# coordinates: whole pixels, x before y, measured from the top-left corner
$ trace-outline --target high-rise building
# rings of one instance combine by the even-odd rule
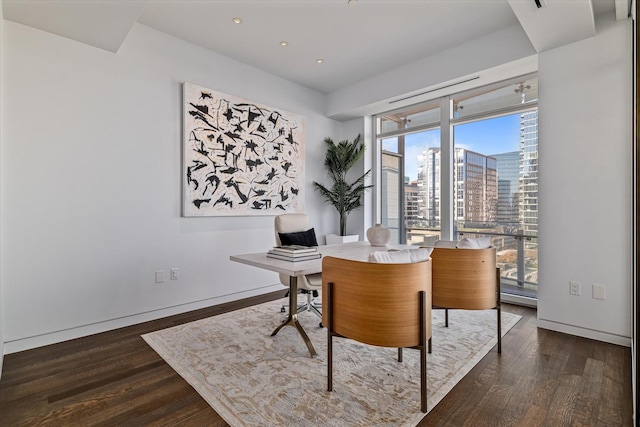
[[[418,195],[420,202],[418,214],[424,220],[427,227],[431,228],[440,226],[440,149],[436,148],[430,148],[423,153],[418,159],[417,181]]]
[[[398,233],[400,225],[399,216],[399,203],[401,179],[398,158],[393,156],[383,155],[381,169],[381,193],[389,196],[381,199],[381,216],[382,224],[390,230],[392,235],[391,242],[400,242]]]
[[[498,188],[497,223],[502,224],[514,225],[520,223],[520,217],[519,213],[520,205],[519,189],[520,167],[520,151],[513,151],[510,152],[491,155],[497,160]]]
[[[416,180],[409,182],[405,178],[404,193],[404,207],[405,223],[407,228],[410,229],[414,227],[419,227],[424,225],[420,216],[420,197]]]
[[[480,226],[496,222],[497,214],[498,185],[497,164],[496,158],[461,148],[455,148],[454,186],[454,199],[455,203],[454,218],[459,224],[469,224],[475,226]],[[424,152],[419,161],[418,174],[418,190],[420,194],[420,199],[424,200],[420,208],[424,210],[424,215],[429,226],[439,226],[440,222],[440,148],[429,148]]]
[[[523,226],[525,234],[537,236],[538,226],[538,182],[537,178],[538,166],[538,142],[537,119],[537,110],[523,113],[520,117],[520,166],[519,187],[521,196],[520,201],[520,221]]]

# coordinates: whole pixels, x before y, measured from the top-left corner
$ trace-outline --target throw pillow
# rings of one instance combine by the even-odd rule
[[[443,240],[437,240],[434,245],[434,247],[439,248],[456,248],[458,243],[457,241]]]
[[[285,246],[289,245],[314,246],[318,246],[314,228],[305,231],[289,233],[278,233],[281,243],[281,245]]]
[[[369,254],[369,262],[380,263],[411,263],[423,261],[429,259],[431,253],[433,249],[431,248],[419,248],[417,249],[408,249],[393,251],[375,251]]]
[[[491,247],[491,237],[484,237],[482,238],[462,238],[457,244],[456,248],[469,249],[483,249]]]

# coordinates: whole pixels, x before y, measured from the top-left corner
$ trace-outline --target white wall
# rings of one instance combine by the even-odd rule
[[[610,19],[599,23],[595,37],[539,54],[539,218],[540,228],[538,325],[545,328],[630,346],[632,297],[632,92],[631,21],[614,22]],[[606,300],[597,300],[592,298],[591,284],[606,285]],[[582,283],[582,295],[576,296],[569,295],[569,283],[572,279]]]
[[[8,353],[282,288],[275,274],[228,261],[230,255],[264,250],[273,244],[273,217],[181,218],[181,151],[182,83],[186,81],[304,115],[307,120],[307,159],[324,158],[323,138],[340,136],[341,124],[325,117],[325,96],[141,25],[135,25],[117,55],[5,20],[3,46],[3,117],[1,171],[2,217],[1,276],[5,352]],[[311,219],[319,235],[337,228],[337,219],[330,216],[310,184],[325,175],[322,162],[306,161],[306,210],[319,213]],[[180,268],[180,280],[169,281],[168,268]],[[155,284],[155,270],[165,270],[166,282]]]

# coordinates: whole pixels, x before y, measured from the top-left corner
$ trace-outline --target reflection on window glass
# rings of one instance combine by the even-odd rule
[[[454,118],[462,118],[481,113],[497,110],[508,107],[535,102],[538,98],[538,86],[536,77],[532,77],[507,84],[492,85],[454,97],[453,102]]]
[[[405,109],[400,112],[390,113],[379,118],[381,133],[384,133],[413,128],[420,126],[431,124],[437,124],[440,120],[440,110],[439,103],[431,103],[429,104],[416,106]]]
[[[381,143],[383,152],[384,151],[386,151],[394,153],[398,153],[398,138],[396,137],[391,137],[393,138],[388,138],[382,139]]]

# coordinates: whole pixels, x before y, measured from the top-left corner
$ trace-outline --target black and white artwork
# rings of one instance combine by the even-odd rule
[[[184,82],[184,165],[183,169],[184,191],[184,216],[261,215],[272,215],[288,212],[304,212],[304,178],[305,120],[302,116],[192,84]]]

